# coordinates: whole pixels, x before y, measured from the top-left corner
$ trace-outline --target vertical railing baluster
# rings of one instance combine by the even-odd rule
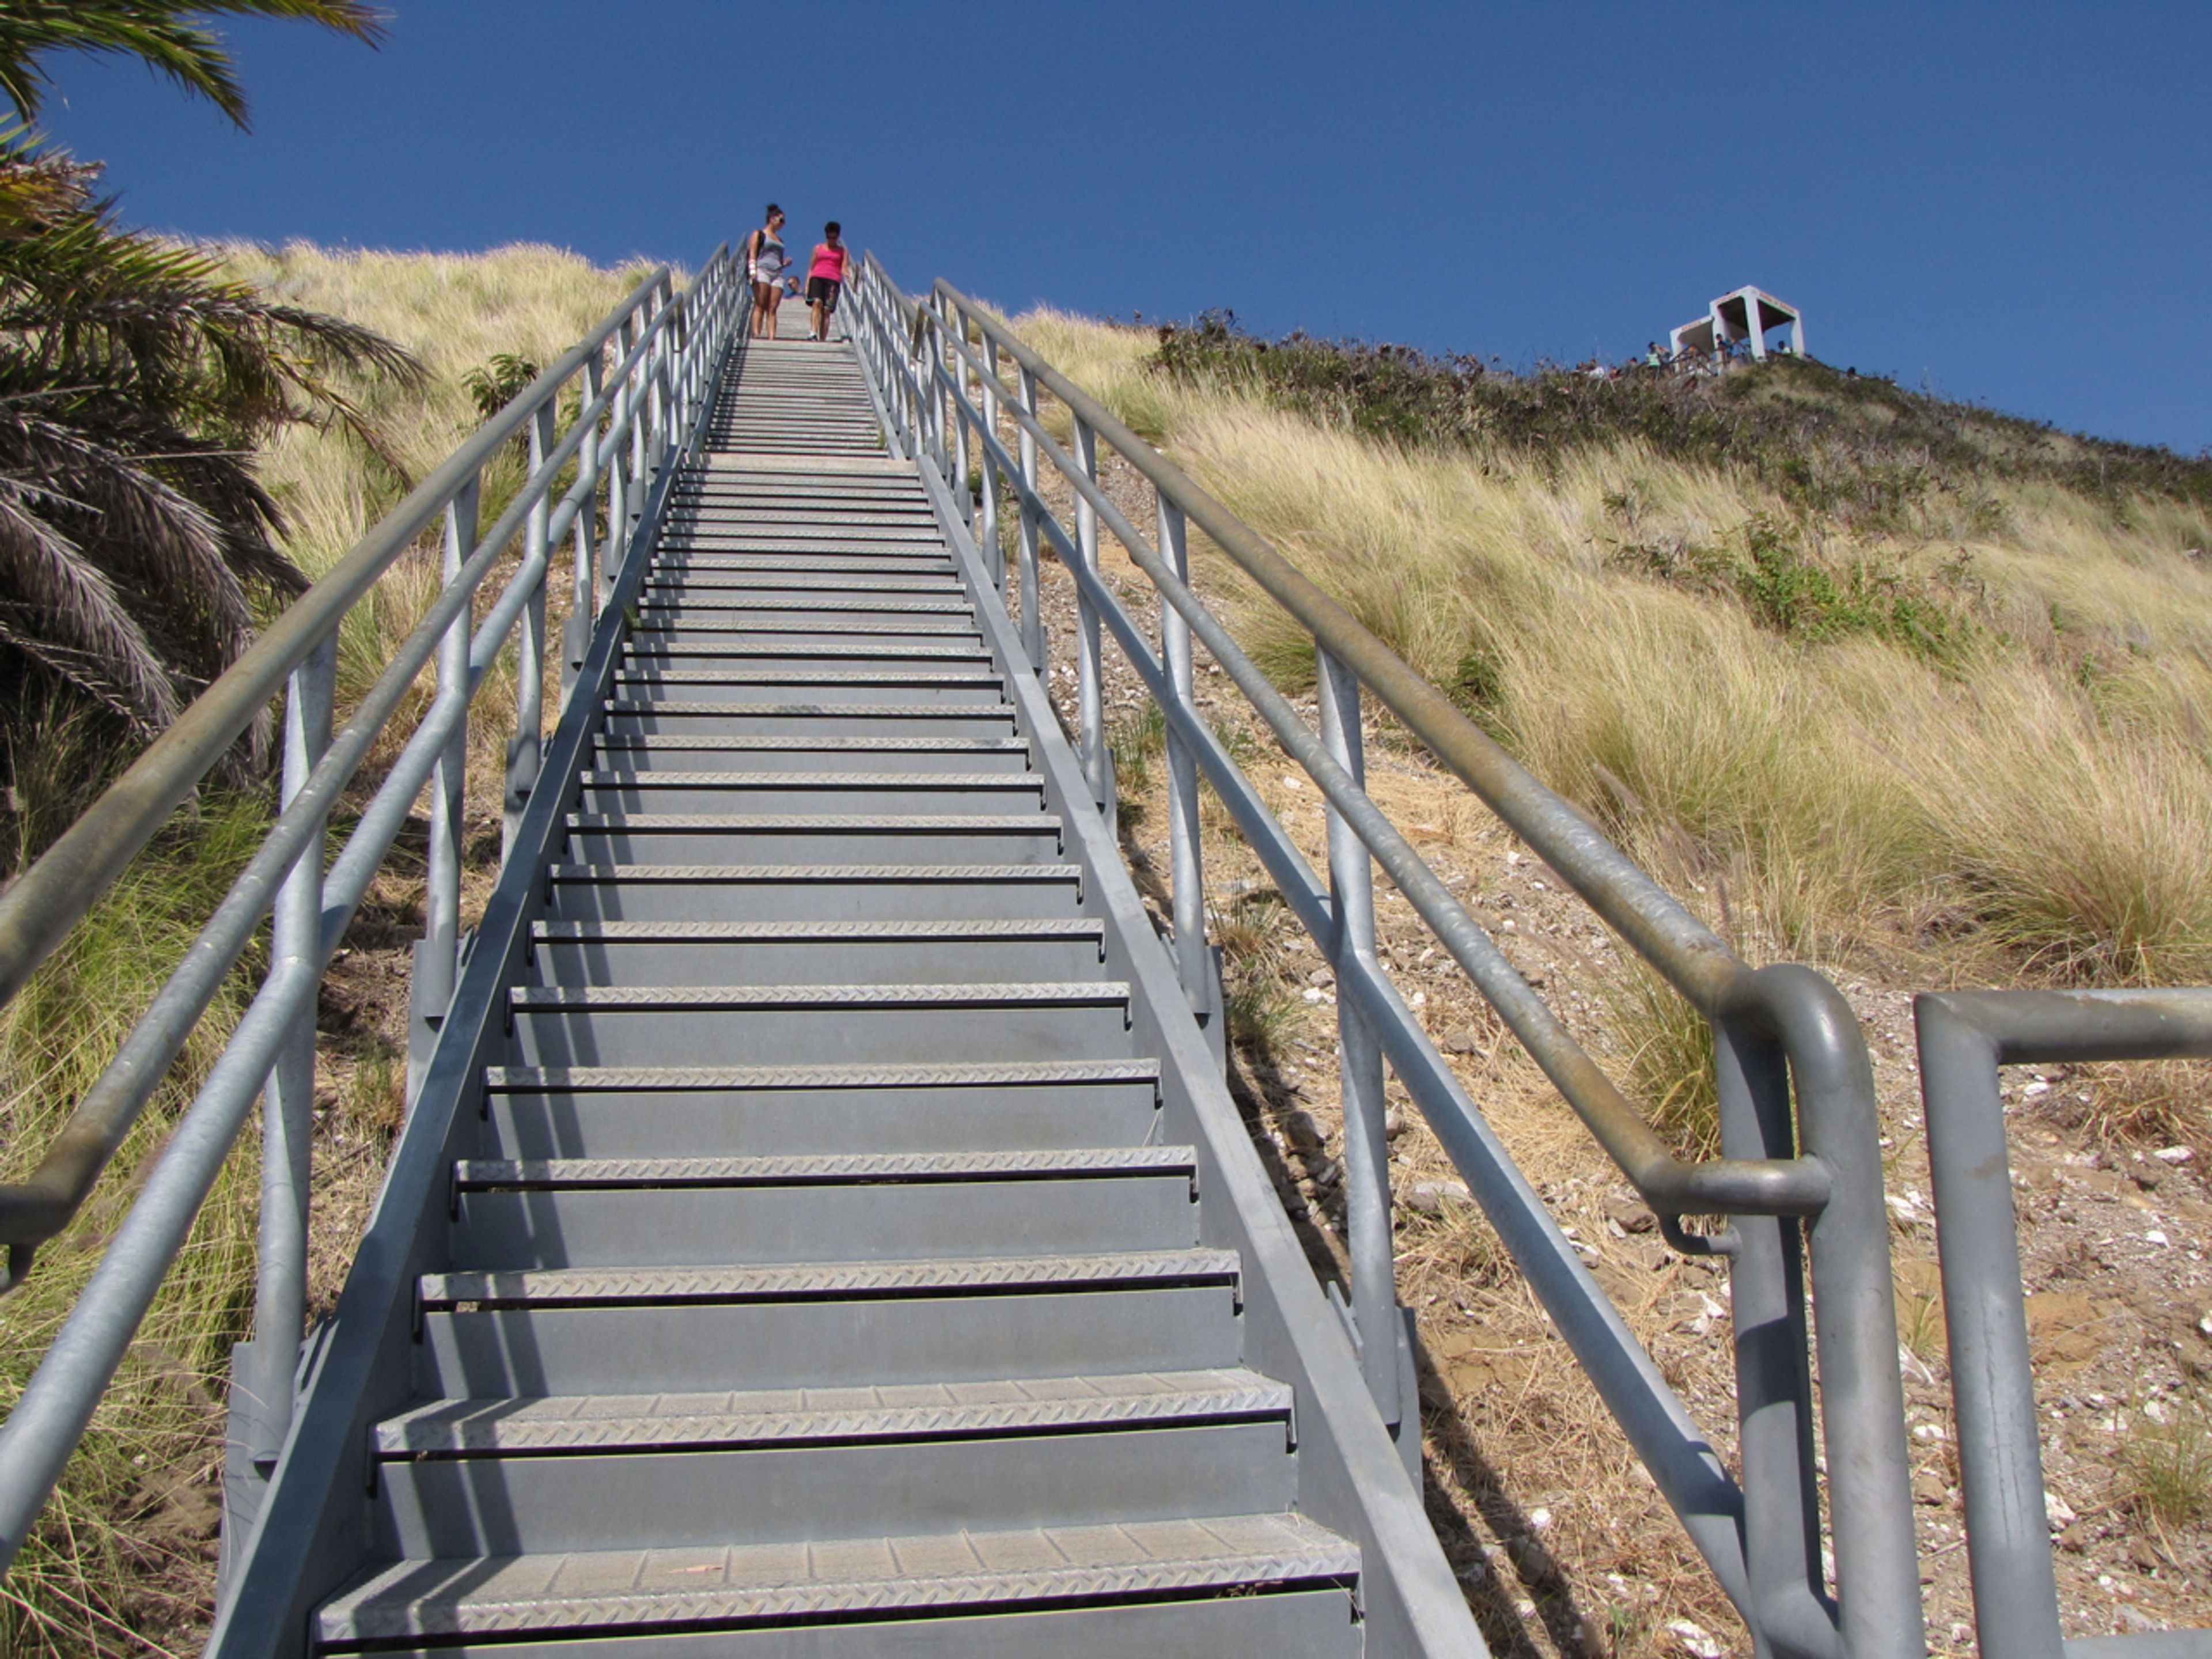
[[[583,488],[580,507],[573,521],[574,555],[570,617],[566,627],[564,684],[572,682],[587,651],[590,632],[600,604],[595,568],[597,561],[600,437],[598,417],[593,418],[578,449],[576,462]],[[599,397],[604,383],[604,352],[595,351],[584,362],[580,391],[582,408],[589,408]]]
[[[946,301],[941,303],[953,333],[944,343],[951,370],[954,444],[956,453],[955,498],[960,506],[963,521],[972,527],[975,522],[977,489],[970,485],[972,463],[968,418],[963,412],[968,404],[969,373],[967,359],[952,342],[964,340],[965,322],[957,308]]]
[[[307,1245],[310,1206],[316,1030],[312,1017],[298,1020],[286,1036],[264,1086],[256,1301],[251,1370],[239,1382],[252,1406],[246,1417],[244,1443],[258,1478],[267,1478],[290,1426],[295,1374],[305,1331]],[[288,809],[331,743],[337,644],[334,633],[326,636],[290,676],[286,699],[281,791]],[[318,826],[277,893],[271,918],[270,975],[319,960],[325,839]]]
[[[1408,1433],[1400,1389],[1400,1372],[1382,1053],[1376,1034],[1342,987],[1348,975],[1375,965],[1375,923],[1370,854],[1348,821],[1333,805],[1327,811],[1328,842],[1334,931],[1328,943],[1337,979],[1347,1252],[1351,1261],[1352,1306],[1360,1340],[1362,1369],[1385,1422]],[[1364,788],[1360,685],[1355,675],[1328,650],[1316,647],[1321,732],[1324,746],[1356,786]]]
[[[1172,921],[1178,973],[1191,1008],[1203,1016],[1215,1014],[1211,960],[1205,933],[1205,909],[1198,770],[1195,755],[1170,722],[1165,732],[1168,781]],[[1174,702],[1196,715],[1191,631],[1187,620],[1163,598],[1159,603],[1162,662]],[[1189,578],[1186,518],[1183,510],[1163,495],[1158,498],[1158,553],[1178,580],[1188,585]]]
[[[625,406],[629,425],[626,507],[619,550],[625,562],[636,534],[651,481],[647,429],[650,397],[650,368],[653,353],[649,344],[629,368],[625,385]],[[630,343],[634,349],[641,342],[646,318],[642,311],[635,320],[639,332],[633,335]]]
[[[1078,588],[1078,654],[1079,754],[1095,802],[1103,811],[1113,799],[1110,763],[1104,739],[1101,618],[1089,595]],[[1098,515],[1091,499],[1077,489],[1074,510],[1078,556],[1085,568],[1096,574],[1099,571]],[[1073,459],[1084,478],[1095,482],[1097,476],[1097,448],[1095,430],[1079,415],[1073,416]]]
[[[982,498],[979,505],[980,519],[979,544],[983,547],[994,585],[1003,595],[1006,580],[1006,562],[1000,543],[998,495],[1000,474],[993,447],[988,442],[981,445]],[[983,343],[985,372],[979,377],[980,410],[984,431],[995,440],[999,428],[1000,364],[996,337],[986,332]]]
[[[457,722],[433,773],[425,900],[425,933],[415,952],[410,988],[410,1019],[407,1097],[410,1107],[419,1090],[438,1031],[450,1004],[458,977],[461,866],[464,839],[468,730],[465,718]],[[461,487],[446,510],[442,568],[445,583],[450,585],[475,550],[479,532],[480,473]],[[470,699],[468,659],[472,613],[465,606],[451,624],[438,647],[434,709]]]
[[[950,489],[957,483],[952,477],[945,418],[946,415],[942,375],[945,350],[942,320],[934,311],[925,307],[924,351],[922,355],[921,374],[927,406],[930,449],[937,470]]]
[[[1023,486],[1019,530],[1020,629],[1032,671],[1041,676],[1048,674],[1048,654],[1042,614],[1039,544],[1041,531],[1037,515],[1038,448],[1033,431],[1025,424],[1019,432],[1018,455]],[[1025,364],[1019,368],[1019,396],[1022,410],[1034,420],[1038,411],[1038,384],[1034,370]]]
[[[601,555],[599,591],[602,605],[608,584],[627,544],[630,490],[625,447],[622,441],[623,420],[630,382],[626,378],[614,385],[608,413],[607,498],[606,541]],[[632,319],[626,319],[617,335],[612,360],[617,370],[632,344]]]
[[[508,746],[502,814],[502,863],[512,845],[529,796],[538,777],[543,749],[544,638],[547,590],[550,581],[550,523],[551,510],[551,484],[537,477],[556,441],[556,398],[550,398],[533,413],[527,434],[529,477],[538,493],[526,519],[525,561],[542,565],[519,623],[515,730]]]

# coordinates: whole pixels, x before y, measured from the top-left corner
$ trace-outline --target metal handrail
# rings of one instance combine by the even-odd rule
[[[942,282],[926,303],[902,295],[871,257],[860,283],[859,342],[907,448],[936,469],[995,558],[1000,480],[1020,504],[1021,632],[1036,668],[1046,666],[1036,560],[1048,543],[1078,583],[1078,747],[1102,806],[1111,799],[1097,654],[1103,624],[1161,707],[1167,725],[1176,959],[1195,1006],[1206,998],[1194,788],[1202,769],[1335,969],[1340,984],[1353,1334],[1381,1330],[1394,1310],[1379,1043],[1766,1651],[1911,1656],[1923,1650],[1871,1065],[1848,1006],[1829,982],[1802,967],[1750,968],[1364,629],[1182,472],[981,308]],[[1726,1252],[1734,1278],[1744,1490],[1738,1492],[1391,987],[1373,951],[1370,860],[1378,861],[1661,1216],[1677,1247]],[[1366,685],[1714,1023],[1725,1158],[1693,1163],[1674,1158],[1360,788],[1358,702]],[[1190,697],[1189,640],[1200,640],[1329,803],[1330,883],[1324,888],[1208,728]],[[1318,738],[1188,586],[1187,524],[1194,523],[1315,637],[1321,681]],[[1840,1610],[1822,1590],[1802,1267],[1793,1216],[1810,1217]],[[1096,569],[1100,525],[1120,539],[1163,601],[1158,655]],[[1140,534],[1097,483],[1096,456],[1102,439],[1150,482],[1158,505],[1158,538]],[[1061,475],[1075,496],[1072,534],[1036,493],[1041,461]],[[1040,390],[1068,410],[1073,442],[1063,447],[1039,418]],[[1681,1212],[1738,1217],[1717,1241],[1684,1234]],[[1378,1404],[1395,1419],[1377,1343],[1360,1345]],[[1015,424],[1018,454],[998,434],[1001,413]]]
[[[2004,1064],[2212,1057],[2212,988],[2071,992],[2027,990],[1921,994],[1914,1003],[1970,1570],[1979,1650],[1990,1659],[2061,1659],[2074,1644],[2063,1639],[2040,1451],[2027,1314],[1999,1070]],[[2094,1646],[2107,1659],[2126,1653],[2212,1655],[2212,1631],[2098,1638]]]
[[[577,619],[599,626],[606,567],[619,562],[648,486],[706,396],[746,313],[726,249],[718,249],[686,293],[658,269],[583,340],[492,418],[298,600],[0,900],[0,993],[16,990],[230,744],[281,691],[286,702],[283,812],[28,1181],[0,1189],[0,1240],[9,1246],[9,1284],[21,1280],[37,1246],[67,1225],[272,908],[270,963],[257,994],[154,1164],[59,1333],[0,1430],[0,1573],[13,1560],[141,1322],[264,1083],[261,1245],[254,1340],[234,1382],[234,1420],[264,1474],[288,1428],[303,1314],[315,994],[322,973],[427,782],[432,794],[426,938],[416,956],[416,1008],[431,1021],[443,1012],[461,951],[459,884],[468,714],[474,696],[511,640],[518,649],[517,695],[505,790],[510,817],[535,780],[542,737],[546,591],[556,544],[571,539]],[[337,630],[386,569],[442,520],[445,580],[438,596],[335,737],[330,731]],[[324,827],[345,788],[433,661],[437,685],[426,710],[326,872]],[[480,478],[485,465],[517,436],[528,441],[529,471],[520,490],[489,530],[479,533]],[[483,580],[519,538],[524,556],[478,623],[471,614]],[[565,434],[558,432],[560,399],[574,386],[578,406]]]

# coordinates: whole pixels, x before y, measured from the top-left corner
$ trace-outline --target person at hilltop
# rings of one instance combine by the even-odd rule
[[[751,324],[754,338],[775,338],[777,313],[782,293],[782,279],[787,261],[786,248],[780,234],[786,217],[780,207],[772,202],[765,208],[763,225],[747,235],[742,252],[754,300]]]
[[[849,248],[841,241],[842,228],[839,222],[832,220],[824,225],[824,241],[815,246],[810,260],[806,294],[811,316],[811,338],[826,342],[828,325],[836,311],[849,265]]]

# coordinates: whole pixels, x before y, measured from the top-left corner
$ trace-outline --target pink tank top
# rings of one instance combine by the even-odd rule
[[[810,277],[822,277],[840,281],[843,280],[848,251],[842,243],[835,247],[825,243],[817,244],[812,253],[809,273]]]

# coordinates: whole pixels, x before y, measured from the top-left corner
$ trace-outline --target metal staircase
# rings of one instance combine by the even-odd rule
[[[1480,1655],[1484,1644],[1424,1509],[1413,1342],[1397,1292],[1383,1073],[1394,1073],[1747,1629],[1753,1659],[1917,1659],[1924,1651],[1873,1073],[1848,1003],[1808,969],[1747,963],[1247,526],[990,312],[944,283],[913,299],[870,258],[848,295],[851,343],[748,339],[742,274],[723,249],[684,290],[660,270],[426,477],[0,896],[0,1002],[16,993],[240,732],[282,706],[282,812],[29,1178],[0,1188],[1,1295],[75,1220],[228,975],[260,976],[0,1432],[0,1572],[23,1547],[226,1161],[258,1118],[261,1203],[252,1339],[233,1351],[216,1659],[366,1654],[554,1659],[1072,1654]],[[1496,1134],[1377,954],[1376,868],[1558,1088],[1682,1252],[1725,1257],[1740,1384],[1732,1472]],[[1364,788],[1364,729],[1387,710],[1709,1023],[1725,1156],[1678,1158]],[[1340,1073],[1340,1283],[1321,1283],[1225,1085],[1200,780],[1332,974]],[[306,1329],[318,984],[428,791],[428,848],[404,1126],[335,1313]],[[1168,881],[1157,927],[1122,862],[1104,698],[1108,649],[1141,681],[1164,728]],[[367,693],[337,702],[337,636],[384,577],[441,537],[444,583]],[[1197,538],[1315,647],[1315,702],[1294,706],[1190,581]],[[1231,691],[1325,801],[1325,870],[1277,818],[1212,722]],[[472,928],[462,907],[471,750],[507,722],[501,875]],[[1076,589],[1073,629],[1048,631],[1037,599],[1048,556]],[[527,475],[485,526],[491,465],[519,446]],[[1144,584],[1103,571],[1110,534]]]
[[[1361,1547],[1301,1504],[1301,1429],[1322,1414],[1287,1381],[1252,1366],[1237,1228],[1209,1224],[1215,1167],[1169,1107],[1206,1048],[1168,976],[1182,1054],[1165,1055],[1130,952],[1159,957],[1100,823],[1079,835],[1051,772],[1074,765],[1032,682],[1025,706],[915,467],[892,456],[849,344],[755,341],[707,416],[705,446],[670,477],[596,712],[545,848],[526,948],[500,987],[480,1086],[417,1233],[405,1397],[373,1416],[350,1517],[312,1565],[280,1519],[295,1500],[331,1519],[307,1471],[283,1468],[212,1652],[289,1651],[299,1581],[360,1558],[312,1607],[305,1651],[538,1656],[1358,1655],[1365,1643]],[[1370,1424],[1401,1521],[1419,1521],[1419,1496]],[[1447,1644],[1420,1650],[1479,1652],[1480,1639],[1448,1587]],[[1343,1345],[1301,1263],[1303,1314]],[[1346,1351],[1341,1397],[1367,1407]]]

